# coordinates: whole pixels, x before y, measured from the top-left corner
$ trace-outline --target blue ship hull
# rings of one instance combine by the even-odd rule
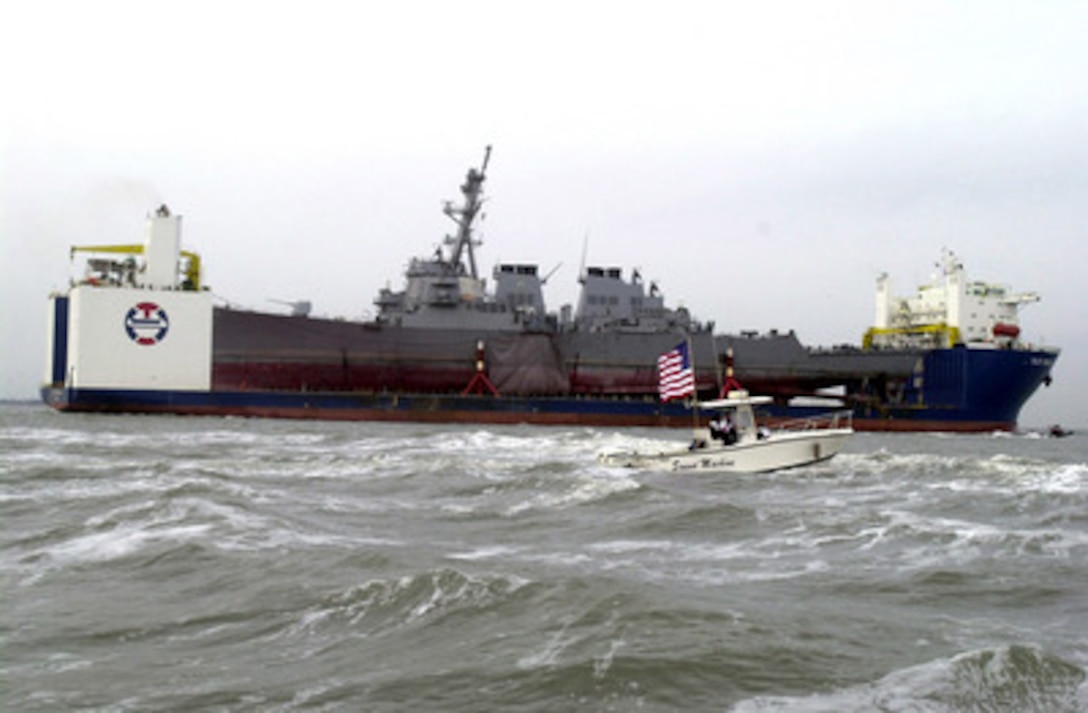
[[[1057,358],[1056,351],[997,349],[976,349],[957,347],[926,352],[914,374],[898,391],[855,399],[851,405],[856,430],[883,431],[960,431],[979,432],[999,430],[1015,430],[1021,408],[1040,386],[1049,383],[1051,370]],[[795,407],[773,406],[768,414],[778,419],[804,417],[827,409],[815,407]]]

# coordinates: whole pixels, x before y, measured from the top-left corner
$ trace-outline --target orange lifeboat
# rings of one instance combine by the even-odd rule
[[[1018,325],[998,322],[993,325],[993,334],[995,338],[1000,337],[1005,337],[1013,339],[1017,338],[1020,333],[1020,329]]]

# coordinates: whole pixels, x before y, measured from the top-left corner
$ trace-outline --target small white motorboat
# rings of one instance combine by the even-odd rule
[[[598,454],[598,460],[605,465],[676,472],[723,472],[750,473],[765,472],[811,464],[829,459],[839,452],[853,431],[851,413],[846,411],[785,423],[772,430],[758,426],[752,406],[771,402],[772,398],[764,396],[750,396],[744,391],[732,391],[728,398],[698,403],[700,409],[718,414],[707,427],[699,427],[691,444],[686,447],[670,444],[658,451],[606,451]]]

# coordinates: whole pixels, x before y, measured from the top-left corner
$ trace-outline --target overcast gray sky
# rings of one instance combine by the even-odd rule
[[[277,310],[269,299],[311,299],[318,314],[367,317],[380,286],[399,287],[409,257],[428,254],[453,225],[440,212],[489,143],[494,145],[479,261],[487,270],[499,260],[561,265],[546,288],[550,308],[574,301],[584,243],[591,263],[640,268],[668,297],[724,330],[793,328],[808,345],[856,343],[872,321],[874,280],[886,270],[901,295],[928,279],[944,246],[959,253],[971,276],[1043,295],[1020,319],[1027,340],[1064,347],[1053,386],[1037,395],[1022,415],[1024,425],[1088,424],[1082,405],[1088,390],[1088,335],[1084,285],[1088,255],[1088,4],[1081,2],[501,2],[56,2],[37,0],[0,9],[0,121],[2,241],[0,396],[33,397],[44,372],[45,294],[67,284],[69,244],[141,241],[145,215],[162,201],[184,216],[183,242],[202,254],[214,293],[238,305]]]

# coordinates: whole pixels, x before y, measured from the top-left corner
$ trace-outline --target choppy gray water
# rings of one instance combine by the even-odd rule
[[[400,710],[1083,711],[1088,703],[1088,436],[1050,439],[1017,436],[857,435],[846,452],[827,464],[767,475],[688,477],[610,470],[593,461],[598,450],[681,433],[608,429],[357,424],[161,417],[64,416],[35,405],[0,406],[0,516],[2,520],[2,703],[5,710]]]

